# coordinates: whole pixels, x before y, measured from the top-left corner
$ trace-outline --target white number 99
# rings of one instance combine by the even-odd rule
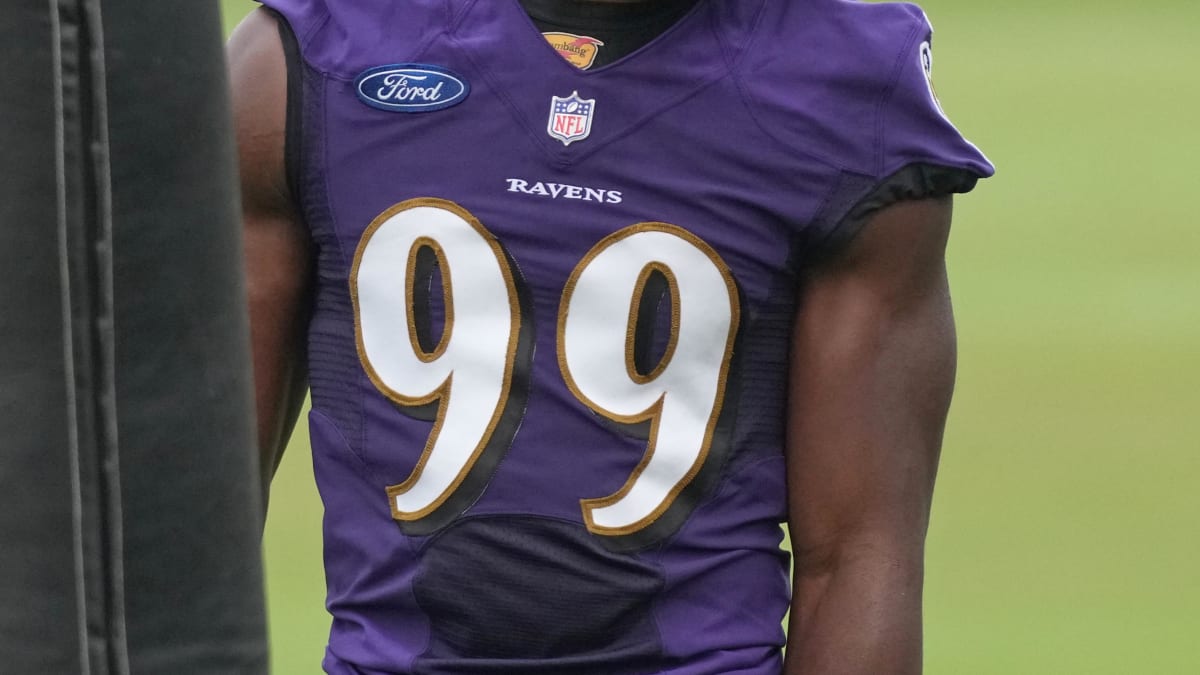
[[[384,395],[401,406],[418,407],[438,403],[438,414],[422,454],[407,480],[387,489],[394,519],[427,532],[446,523],[444,513],[432,518],[435,512],[467,507],[485,487],[476,465],[488,472],[507,448],[517,425],[500,423],[519,406],[510,406],[515,368],[528,368],[521,345],[522,317],[512,270],[500,245],[471,214],[449,201],[424,199],[400,203],[375,220],[360,241],[350,281],[360,359],[369,378]],[[620,537],[641,532],[660,518],[699,474],[709,457],[721,411],[741,312],[736,284],[728,268],[708,245],[684,229],[663,223],[642,223],[619,231],[598,243],[572,272],[561,299],[558,321],[558,362],[569,390],[593,411],[618,423],[651,422],[647,450],[623,487],[610,496],[581,500],[585,526],[599,536]],[[671,297],[671,324],[665,352],[655,366],[642,373],[635,364],[634,347],[646,282],[655,273],[665,280]],[[414,304],[417,258],[422,250],[433,251],[441,271],[446,321],[439,344],[427,352],[417,334]]]

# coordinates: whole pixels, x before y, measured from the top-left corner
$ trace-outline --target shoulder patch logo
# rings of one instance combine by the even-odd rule
[[[464,78],[445,68],[431,64],[402,63],[373,67],[360,74],[355,82],[357,96],[365,104],[377,109],[394,112],[415,113],[438,111],[457,105],[467,98],[471,88]]]
[[[596,60],[599,50],[605,43],[595,38],[562,32],[547,32],[542,35],[547,39],[551,46],[571,64],[582,70],[590,68]]]
[[[925,76],[931,98],[940,113],[945,114],[936,92],[933,81],[933,61],[931,43],[925,40],[920,46],[920,56],[921,66]]]
[[[590,135],[595,109],[595,99],[582,99],[576,90],[568,97],[553,96],[547,130],[550,136],[561,141],[566,147],[573,142],[584,140]]]

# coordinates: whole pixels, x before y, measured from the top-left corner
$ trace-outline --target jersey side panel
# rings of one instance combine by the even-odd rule
[[[738,68],[742,88],[760,126],[796,153],[807,153],[840,169],[838,184],[803,236],[810,258],[824,253],[853,236],[869,213],[897,200],[966,192],[995,171],[986,157],[953,126],[939,104],[932,88],[932,28],[920,8],[910,3],[867,3],[844,0],[821,0],[809,3],[778,3],[768,6],[759,37]],[[808,58],[795,58],[792,49],[802,43]]]

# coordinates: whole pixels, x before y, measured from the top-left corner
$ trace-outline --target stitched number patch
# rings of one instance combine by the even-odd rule
[[[360,242],[350,278],[359,357],[370,379],[383,394],[402,407],[415,408],[438,404],[433,429],[416,467],[404,482],[388,488],[393,517],[402,523],[423,521],[446,504],[450,519],[478,496],[491,470],[510,442],[517,425],[503,423],[507,411],[518,410],[511,398],[514,375],[518,359],[521,325],[517,292],[511,268],[501,247],[472,215],[451,202],[430,199],[406,201],[385,212],[370,225]],[[435,259],[440,270],[445,323],[437,345],[423,345],[418,330],[420,308],[415,301],[419,283],[428,285],[429,277],[420,273],[422,253]],[[425,522],[434,529],[445,523]]]
[[[560,368],[572,393],[599,414],[620,423],[652,422],[646,455],[623,487],[613,495],[581,501],[587,529],[599,535],[631,535],[655,522],[702,468],[709,451],[722,403],[739,315],[738,295],[730,271],[708,245],[681,228],[659,222],[633,226],[610,236],[593,248],[571,275],[560,305],[558,353]],[[672,321],[665,354],[649,374],[642,374],[633,362],[639,307],[648,278],[656,272],[668,280],[672,302]]]

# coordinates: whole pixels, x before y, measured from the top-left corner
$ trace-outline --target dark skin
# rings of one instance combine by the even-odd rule
[[[789,524],[794,550],[794,586],[785,675],[907,675],[921,673],[921,617],[924,547],[937,464],[955,373],[955,334],[944,256],[951,220],[952,202],[947,198],[899,203],[879,211],[844,250],[805,276],[793,333],[786,450],[789,493]],[[256,10],[235,31],[228,48],[241,167],[246,250],[262,466],[267,483],[284,449],[305,389],[303,332],[311,299],[313,265],[308,230],[294,208],[284,172],[286,76],[283,51],[274,18]]]
[[[956,359],[955,334],[944,256],[952,213],[949,198],[898,203],[878,213],[842,254],[807,277],[793,334],[787,443],[790,531],[794,548],[793,593],[786,671],[790,675],[821,673],[921,673],[921,620],[924,544],[944,425],[953,389]]]
[[[248,298],[250,310],[260,458],[265,494],[289,438],[307,387],[304,347],[304,331],[311,297],[313,265],[309,232],[295,208],[286,177],[284,148],[286,123],[286,64],[275,18],[257,9],[236,29],[227,46],[233,96],[233,108],[240,167]]]

